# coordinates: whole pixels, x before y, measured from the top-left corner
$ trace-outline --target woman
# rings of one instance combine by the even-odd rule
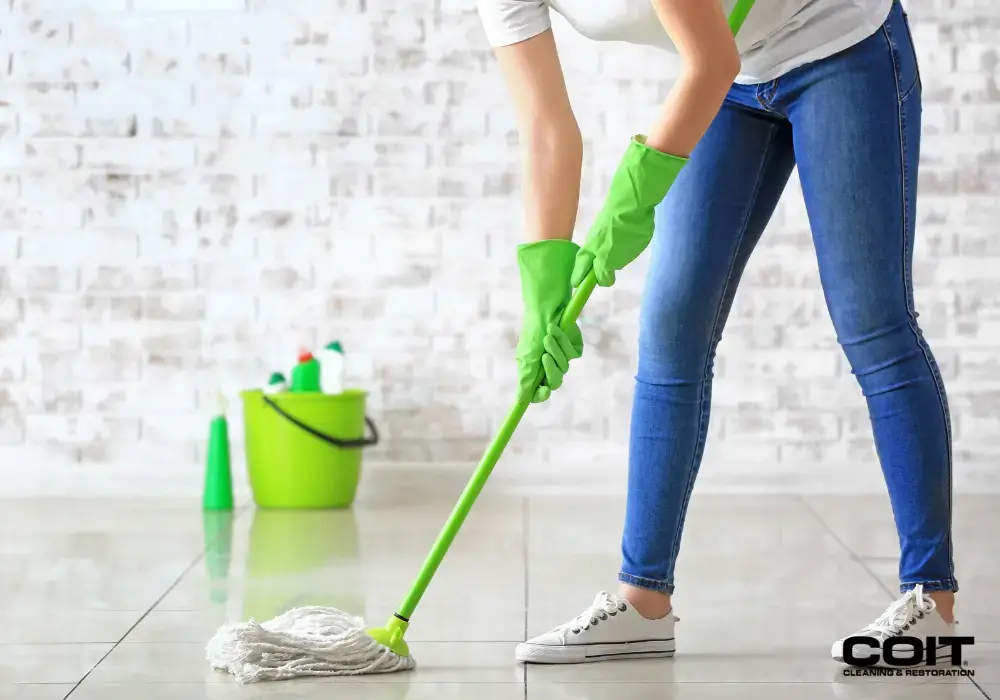
[[[882,616],[856,634],[882,641],[890,636],[940,637],[952,635],[955,581],[951,537],[951,446],[948,407],[938,368],[916,322],[911,277],[922,89],[906,16],[898,0],[759,0],[734,40],[726,15],[736,0],[479,0],[479,10],[516,107],[524,152],[523,175],[529,242],[518,247],[525,312],[517,354],[521,395],[542,402],[561,384],[569,363],[583,352],[579,328],[564,334],[555,324],[572,291],[592,269],[601,286],[613,285],[616,273],[654,243],[643,303],[630,442],[628,493],[618,595],[603,593],[578,617],[518,646],[520,661],[566,663],[638,656],[674,654],[673,577],[686,509],[703,452],[709,416],[713,358],[742,272],[777,203],[794,166],[798,167],[827,304],[841,345],[867,401],[876,447],[889,491],[901,546],[901,596]],[[586,37],[660,46],[681,55],[683,70],[646,136],[633,138],[619,166],[603,208],[581,249],[571,240],[578,203],[583,141],[568,100],[549,20],[549,4]],[[833,658],[843,661],[843,639],[833,644]],[[544,386],[532,389],[541,367]]]

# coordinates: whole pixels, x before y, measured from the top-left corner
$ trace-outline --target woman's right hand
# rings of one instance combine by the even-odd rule
[[[570,281],[579,246],[570,240],[550,239],[519,245],[517,251],[524,305],[523,325],[516,351],[518,375],[517,401],[543,402],[561,385],[570,361],[581,357],[583,348],[582,333],[575,321],[567,332],[559,326],[562,313],[571,298],[572,291]],[[544,376],[540,386],[538,380],[540,373]]]

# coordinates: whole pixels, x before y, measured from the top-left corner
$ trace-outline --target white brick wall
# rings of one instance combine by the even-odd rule
[[[476,460],[510,403],[519,302],[513,247],[521,236],[514,118],[471,3],[443,0],[4,0],[0,8],[0,338],[0,473],[9,490],[196,490],[211,391],[254,387],[276,366],[288,367],[298,346],[341,337],[351,355],[354,377],[372,391],[372,410],[387,438],[371,460],[410,462]],[[997,81],[1000,10],[993,0],[921,0],[909,3],[925,84],[925,129],[916,271],[922,322],[946,375],[954,413],[957,481],[965,489],[1000,488],[1000,376],[1000,236],[1000,86]],[[836,346],[820,291],[801,198],[793,182],[745,277],[721,353],[703,488],[828,488],[848,477],[880,489],[862,398]],[[555,400],[530,412],[501,468],[502,473],[577,481],[580,469],[620,484],[624,468],[643,258],[612,291],[598,291],[584,318],[588,350]],[[599,46],[573,36],[561,23],[556,26],[572,95],[588,145],[579,236],[583,236],[628,136],[649,124],[674,70],[661,54],[622,45]]]

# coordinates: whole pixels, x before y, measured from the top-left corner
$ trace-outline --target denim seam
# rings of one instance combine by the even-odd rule
[[[919,73],[917,73],[913,83],[905,92],[901,92],[900,79],[900,72],[897,59],[899,52],[898,47],[888,27],[891,20],[891,14],[890,17],[882,26],[882,33],[886,40],[889,50],[894,76],[894,82],[897,94],[897,104],[901,105],[917,86],[920,82]],[[917,58],[914,54],[914,62]]]
[[[778,89],[779,77],[773,80],[759,85],[755,91],[755,98],[761,109],[769,113],[777,113],[771,106]]]
[[[912,288],[912,273],[909,262],[909,247],[908,234],[910,222],[907,207],[907,200],[910,190],[910,180],[906,162],[906,124],[904,103],[919,82],[919,77],[905,95],[900,96],[899,72],[896,63],[896,48],[887,27],[888,21],[882,28],[890,49],[897,95],[897,114],[899,134],[900,157],[902,240],[902,261],[904,297],[910,321],[908,325],[923,355],[925,362],[934,381],[946,433],[948,481],[949,488],[948,499],[948,550],[950,579],[956,591],[953,538],[953,448],[949,412],[944,394],[943,381],[936,365],[928,356],[927,345],[921,334],[915,330],[915,306]]]
[[[900,101],[901,103],[905,101],[915,89],[922,89],[922,79],[919,66],[919,61],[914,47],[912,41],[912,35],[907,14],[905,10],[902,12],[903,22],[907,32],[910,36],[910,50],[914,63],[915,79],[913,85],[905,92]]]
[[[672,582],[673,570],[679,553],[682,526],[698,471],[698,467],[707,439],[707,425],[706,418],[709,411],[706,394],[706,390],[709,383],[709,369],[715,349],[719,341],[719,325],[726,299],[732,282],[733,272],[741,245],[746,234],[753,208],[752,204],[757,198],[762,180],[762,175],[772,147],[774,143],[776,126],[770,124],[770,140],[761,157],[754,190],[735,246],[726,281],[717,307],[712,329],[711,348],[706,359],[701,397],[702,410],[698,426],[699,439],[696,445],[689,471],[689,477],[681,507],[675,525],[675,539],[671,554],[669,578]]]
[[[674,584],[668,580],[659,580],[636,576],[620,571],[618,575],[619,581],[628,585],[644,589],[672,594],[674,590]]]
[[[899,589],[902,594],[914,589],[918,585],[922,585],[925,592],[956,592],[958,588],[956,580],[952,577],[947,579],[932,580],[908,582],[901,582]]]

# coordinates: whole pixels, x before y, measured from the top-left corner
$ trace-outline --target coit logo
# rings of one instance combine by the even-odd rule
[[[924,639],[904,636],[890,637],[881,643],[876,639],[864,636],[856,636],[845,639],[843,647],[844,663],[857,666],[873,666],[879,662],[880,656],[878,651],[881,646],[881,659],[884,665],[895,667],[908,667],[923,664],[930,666],[936,665],[940,650],[951,648],[951,666],[961,666],[963,662],[962,657],[962,646],[974,644],[974,637],[928,637]],[[856,647],[864,647],[876,651],[859,657],[855,655]]]

